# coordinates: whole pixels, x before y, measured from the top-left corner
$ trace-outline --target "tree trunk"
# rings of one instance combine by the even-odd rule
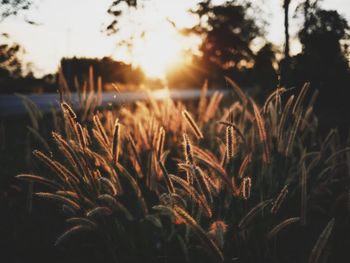
[[[289,7],[291,0],[284,0],[283,9],[284,7],[284,18],[285,36],[285,43],[284,52],[284,56],[286,60],[289,60],[290,56],[289,51],[290,51],[289,40],[290,36],[289,35]]]
[[[309,26],[309,14],[310,4],[310,0],[305,0],[304,5],[304,28],[307,30]]]
[[[281,66],[281,84],[285,85],[287,88],[290,84],[290,56],[289,51],[290,53],[289,38],[290,38],[289,33],[289,9],[290,1],[292,0],[284,0],[283,4],[284,12],[284,19],[285,35],[284,56],[283,62]]]
[[[305,35],[307,35],[309,34],[308,29],[309,31],[310,12],[310,0],[305,0],[304,5],[304,27]],[[303,48],[305,53],[307,54],[309,53],[309,49],[308,51],[307,46],[306,46]]]

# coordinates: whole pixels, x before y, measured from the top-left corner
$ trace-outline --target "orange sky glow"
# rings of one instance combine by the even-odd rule
[[[196,23],[196,18],[187,11],[194,7],[198,0],[151,0],[143,1],[144,8],[137,10],[128,10],[119,22],[120,31],[116,35],[108,36],[103,31],[111,20],[106,11],[113,0],[34,0],[34,7],[22,17],[12,17],[1,24],[1,31],[10,34],[11,38],[22,45],[25,49],[24,61],[32,63],[32,69],[37,77],[57,71],[60,59],[64,57],[97,57],[110,56],[116,59],[141,67],[147,76],[163,78],[167,69],[180,66],[189,61],[189,54],[198,53],[198,47],[201,40],[197,37],[186,37],[179,34],[176,28],[188,27]],[[262,7],[270,24],[267,28],[267,39],[278,46],[283,47],[283,13],[281,7],[281,0],[256,0],[264,3]],[[350,0],[325,0],[323,6],[327,8],[337,9],[350,20]],[[290,34],[295,35],[299,21],[292,21]],[[293,40],[292,47],[292,53],[296,53],[301,48],[297,41]],[[131,39],[131,46],[123,45],[115,45],[126,39]],[[33,20],[40,25],[34,26],[24,22],[25,18]],[[294,10],[299,0],[293,1],[291,10]],[[219,0],[212,2],[224,2]]]

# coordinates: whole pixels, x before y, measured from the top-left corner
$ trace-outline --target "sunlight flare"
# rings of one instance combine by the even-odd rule
[[[134,66],[140,67],[149,78],[165,78],[166,72],[171,69],[186,64],[191,58],[189,54],[196,46],[196,39],[180,35],[171,25],[165,23],[154,30],[146,32],[139,38],[134,41],[131,52],[131,60]]]
[[[146,34],[145,37],[135,41],[134,52],[134,62],[138,67],[139,65],[148,77],[164,77],[167,70],[168,69],[184,62],[185,59],[183,49],[186,43],[187,42],[173,31],[168,30],[164,27],[156,31],[153,31]]]
[[[153,98],[157,100],[163,100],[170,99],[170,94],[169,89],[165,88],[157,90],[156,90],[151,93]]]
[[[187,11],[191,6],[189,2],[184,0],[175,1],[171,3],[158,0],[153,0],[146,3],[142,9],[134,10],[130,10],[130,17],[124,17],[118,22],[120,25],[118,33],[119,41],[119,47],[115,54],[116,58],[131,64],[135,67],[140,67],[148,78],[155,78],[164,79],[168,70],[178,67],[190,62],[192,55],[199,54],[198,48],[201,42],[199,35],[184,35],[179,32],[179,28],[191,28],[197,21],[195,17]]]

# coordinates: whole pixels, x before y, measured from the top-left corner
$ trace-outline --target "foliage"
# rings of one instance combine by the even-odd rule
[[[32,5],[32,1],[30,0],[1,0],[0,3],[0,22],[13,15],[17,15],[20,11],[24,10],[28,10],[31,5]]]
[[[342,111],[348,111],[348,103],[346,98],[349,94],[348,87],[350,80],[348,59],[349,25],[345,19],[335,11],[323,10],[316,5],[309,8],[309,12],[307,18],[307,26],[300,30],[299,34],[299,38],[302,45],[302,52],[292,58],[291,67],[292,80],[299,85],[308,80],[312,85],[320,90],[320,95],[319,102],[316,109],[320,114],[322,123],[330,122],[324,126],[333,127],[341,122],[348,124],[350,119],[344,118],[340,122],[339,117]],[[336,116],[335,120],[329,115]]]
[[[0,34],[0,81],[6,80],[13,77],[19,77],[22,72],[22,68],[20,54],[23,53],[23,48],[17,43],[11,43],[9,40],[9,34],[2,32]],[[32,0],[0,0],[0,23],[10,16],[15,16],[19,13],[24,10],[28,10],[32,4]],[[29,21],[27,22],[34,23]]]
[[[79,76],[79,82],[82,82],[88,79],[86,72],[89,72],[89,68],[92,67],[94,70],[95,76],[100,76],[104,82],[109,83],[113,83],[134,84],[138,85],[144,80],[144,76],[140,68],[132,68],[132,66],[119,61],[116,61],[110,58],[106,57],[101,59],[93,58],[75,58],[63,58],[61,61],[61,69],[69,84],[72,87],[74,83],[74,76]]]
[[[345,44],[340,42],[349,39],[349,31],[350,27],[345,19],[335,11],[322,10],[317,8],[314,12],[309,15],[308,27],[302,29],[299,33],[300,41],[303,47],[303,53],[311,58],[311,60],[322,59],[326,61],[335,60],[333,61],[344,64],[340,67],[346,68],[346,60],[345,56],[347,56]],[[327,63],[322,63],[323,65],[327,65]]]
[[[275,65],[277,65],[276,55],[276,51],[273,46],[273,45],[268,43],[259,50],[255,56],[255,61],[253,69],[254,79],[256,83],[259,83],[262,93],[269,94],[272,88],[277,86],[278,77],[276,72]]]
[[[192,29],[192,31],[203,36],[204,39],[200,49],[203,53],[203,65],[213,64],[224,69],[238,69],[243,66],[252,62],[254,57],[250,47],[251,43],[254,39],[262,34],[261,30],[256,24],[256,20],[248,16],[247,12],[250,7],[250,4],[239,4],[238,1],[228,1],[221,5],[215,5],[209,0],[198,3],[198,9],[191,11],[195,14],[198,15],[200,23]]]
[[[108,34],[113,34],[117,32],[118,32],[118,18],[122,15],[123,11],[123,5],[127,7],[136,8],[137,8],[138,4],[138,1],[136,0],[114,0],[107,11],[113,18],[113,19],[106,29]]]
[[[0,35],[1,42],[0,47],[0,80],[6,79],[10,77],[18,77],[21,75],[22,71],[22,67],[19,56],[22,52],[23,54],[23,50],[20,45],[16,43],[12,43],[9,39],[9,35],[4,33]]]
[[[198,18],[196,25],[189,28],[176,28],[180,34],[187,35],[195,35],[201,37],[203,41],[200,45],[200,51],[198,55],[191,54],[192,58],[191,62],[180,69],[176,68],[169,71],[167,78],[170,84],[178,86],[199,86],[209,75],[209,81],[221,86],[225,85],[221,77],[224,74],[229,75],[235,79],[241,84],[248,85],[254,85],[251,76],[251,69],[255,61],[255,54],[251,48],[253,41],[264,35],[263,27],[264,22],[260,17],[250,15],[258,13],[258,4],[254,4],[250,1],[244,1],[236,0],[234,1],[225,1],[221,4],[210,1],[201,1],[188,11]],[[108,12],[113,16],[114,20],[107,28],[107,32],[111,34],[118,33],[118,23],[123,15],[130,15],[127,10],[144,8],[143,1],[114,1]],[[138,37],[134,34],[130,39],[124,39],[118,43],[129,48],[132,48],[133,37]],[[264,74],[260,72],[257,74]]]
[[[305,262],[310,254],[310,262],[317,262],[321,255],[326,261],[326,252],[331,250],[330,241],[335,227],[342,227],[330,212],[330,205],[322,203],[322,199],[314,196],[327,194],[332,199],[348,193],[349,181],[344,173],[349,167],[349,148],[340,148],[336,131],[332,131],[324,141],[317,136],[317,119],[313,113],[314,96],[310,97],[309,84],[304,85],[297,97],[287,96],[289,91],[283,88],[276,89],[262,106],[258,105],[231,80],[226,80],[231,84],[236,99],[224,108],[220,106],[224,96],[217,91],[208,101],[206,84],[198,105],[186,108],[184,104],[167,98],[163,101],[157,101],[150,95],[148,101],[139,101],[133,108],[122,105],[114,110],[105,110],[101,112],[85,109],[76,112],[63,100],[68,94],[61,91],[63,122],[63,133],[53,132],[52,136],[57,148],[51,153],[33,152],[43,166],[38,175],[22,174],[17,177],[44,185],[35,195],[55,201],[66,215],[69,227],[56,241],[57,246],[71,238],[79,238],[85,232],[100,243],[105,244],[104,254],[109,256],[111,262],[181,262],[230,262],[233,258],[238,262]],[[299,251],[284,251],[284,247],[295,247],[295,241],[299,244]],[[289,233],[276,247],[273,241],[285,234]],[[302,237],[307,231],[312,243],[305,243]],[[311,231],[315,226],[322,231]]]

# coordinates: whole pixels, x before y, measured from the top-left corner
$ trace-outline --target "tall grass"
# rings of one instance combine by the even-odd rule
[[[268,243],[297,223],[302,228],[314,223],[306,217],[310,212],[308,203],[315,191],[325,182],[331,183],[340,166],[350,167],[347,148],[343,151],[331,135],[323,141],[317,134],[317,119],[312,110],[313,99],[308,100],[309,86],[305,85],[296,97],[284,89],[276,89],[261,108],[231,80],[227,79],[239,99],[226,107],[221,106],[223,95],[217,91],[208,101],[206,95],[208,87],[205,83],[197,108],[187,108],[183,103],[174,101],[169,98],[159,103],[150,96],[148,101],[139,101],[133,107],[123,106],[112,110],[95,110],[99,100],[95,95],[90,71],[90,95],[86,95],[87,83],[83,85],[81,93],[81,110],[76,112],[66,103],[64,89],[61,91],[63,120],[61,132],[53,132],[52,137],[57,149],[54,156],[47,152],[33,151],[35,157],[51,170],[49,176],[38,170],[39,175],[21,174],[16,177],[46,186],[45,192],[36,192],[37,196],[55,201],[67,215],[67,230],[57,238],[56,245],[60,245],[72,236],[83,232],[94,233],[104,243],[111,259],[116,262],[178,262],[182,261],[199,262],[231,262],[232,258],[239,262],[261,262],[271,259],[276,248]],[[331,219],[313,248],[309,248],[310,262],[320,262],[320,256],[329,244],[327,240],[332,234],[334,219]]]

